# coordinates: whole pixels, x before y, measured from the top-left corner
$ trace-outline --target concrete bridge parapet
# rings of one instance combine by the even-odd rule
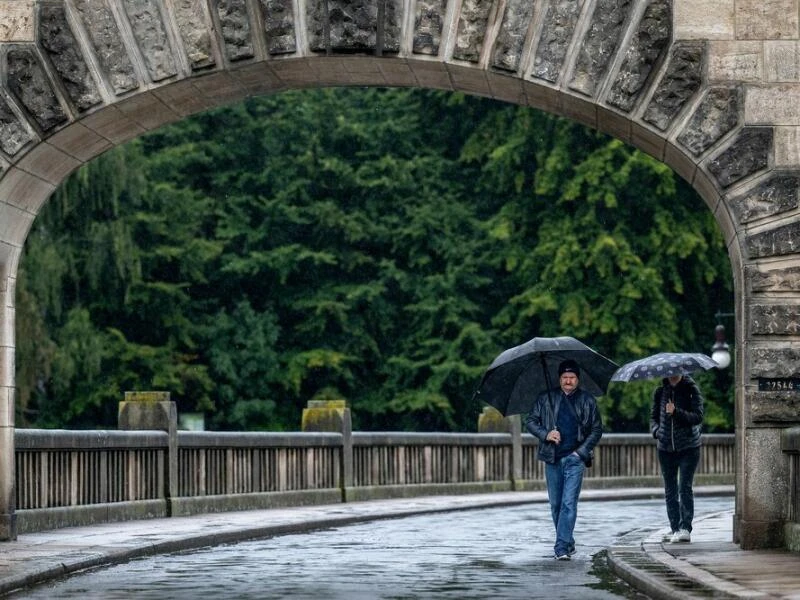
[[[790,483],[788,463],[780,459],[780,431],[800,421],[797,392],[759,390],[759,380],[800,377],[800,8],[797,0],[767,3],[755,0],[249,0],[0,0],[0,539],[14,539],[14,286],[20,253],[32,223],[50,195],[69,173],[108,149],[191,114],[253,96],[300,88],[347,85],[420,87],[461,91],[537,108],[581,122],[635,146],[667,164],[696,189],[724,233],[734,276],[736,299],[737,505],[735,538],[744,547],[781,545]]]

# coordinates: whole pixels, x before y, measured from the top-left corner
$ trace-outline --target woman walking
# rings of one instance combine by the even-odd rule
[[[688,374],[666,377],[654,392],[651,412],[650,429],[657,442],[658,455],[664,483],[666,507],[671,532],[664,537],[664,541],[675,542],[690,542],[694,512],[693,478],[700,459],[701,431],[704,414],[704,401],[698,386]]]

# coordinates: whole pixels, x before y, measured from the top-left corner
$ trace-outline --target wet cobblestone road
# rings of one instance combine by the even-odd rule
[[[663,527],[666,518],[663,500],[583,501],[580,505],[576,531],[577,553],[570,562],[556,562],[552,557],[553,530],[547,503],[413,516],[281,536],[141,559],[110,567],[93,570],[11,596],[20,599],[186,599],[191,598],[347,600],[486,599],[544,598],[558,600],[587,599],[644,598],[609,574],[602,552],[621,535],[643,527]],[[731,497],[697,497],[695,514],[700,515],[733,509]]]

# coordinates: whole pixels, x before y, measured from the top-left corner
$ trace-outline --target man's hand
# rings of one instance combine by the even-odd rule
[[[561,440],[560,432],[555,429],[550,431],[549,431],[546,437],[546,441],[550,441],[556,444],[559,444]]]
[[[665,406],[666,413],[669,415],[673,415],[675,409],[675,405],[672,401],[668,401]]]

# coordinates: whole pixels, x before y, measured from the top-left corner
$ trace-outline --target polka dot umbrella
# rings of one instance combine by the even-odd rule
[[[611,380],[625,382],[650,379],[657,379],[677,375],[685,375],[695,371],[712,369],[720,366],[712,359],[706,355],[699,353],[662,352],[627,363],[622,366],[612,375]]]

